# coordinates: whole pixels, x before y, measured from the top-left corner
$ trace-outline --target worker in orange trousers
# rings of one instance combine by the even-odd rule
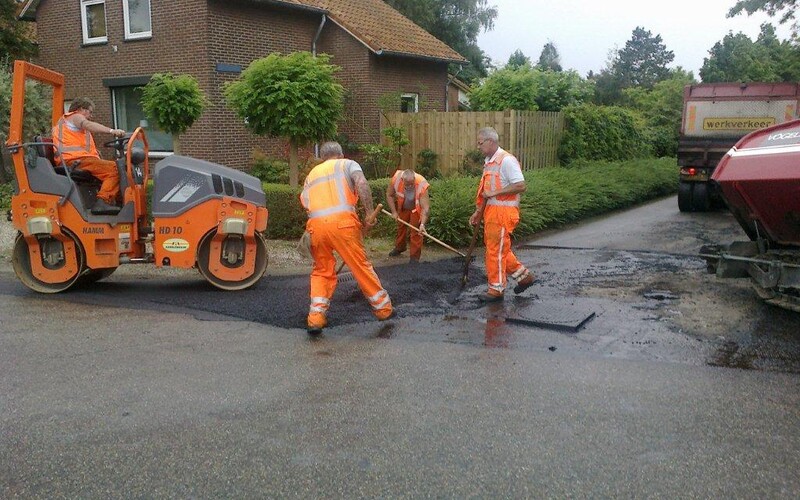
[[[351,271],[361,291],[370,304],[374,315],[380,320],[385,320],[393,316],[392,303],[367,257],[364,247],[362,228],[365,232],[375,225],[375,219],[360,221],[356,208],[359,198],[367,214],[373,213],[373,202],[369,186],[361,168],[357,162],[344,158],[341,145],[336,142],[325,142],[319,151],[323,162],[312,169],[306,178],[300,200],[308,215],[306,229],[310,235],[310,248],[314,263],[310,278],[310,305],[307,321],[308,334],[319,335],[327,324],[327,313],[338,282],[334,252],[338,254]]]
[[[477,146],[485,158],[484,169],[476,197],[476,209],[469,219],[470,225],[477,225],[480,221],[481,209],[483,205],[484,239],[486,248],[485,255],[485,262],[488,281],[488,291],[479,298],[486,302],[495,302],[503,300],[508,275],[517,281],[514,292],[518,294],[524,291],[534,283],[534,276],[517,258],[511,249],[511,235],[520,221],[520,194],[527,189],[518,159],[498,146],[499,136],[494,128],[488,127],[479,130],[477,137]]]
[[[397,170],[390,181],[386,193],[386,198],[393,217],[398,220],[395,246],[388,256],[397,256],[406,250],[407,240],[410,240],[410,263],[416,263],[420,260],[423,243],[422,233],[425,229],[425,225],[428,219],[430,206],[428,193],[429,183],[422,175],[416,173],[412,170]],[[399,221],[401,220],[419,229],[420,232],[414,231]]]

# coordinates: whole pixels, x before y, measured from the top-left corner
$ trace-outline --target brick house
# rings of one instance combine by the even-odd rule
[[[404,111],[446,110],[449,88],[447,64],[467,62],[461,55],[379,0],[26,0],[20,19],[36,22],[39,51],[37,63],[66,75],[66,100],[85,95],[93,99],[98,122],[132,131],[144,117],[139,100],[139,87],[146,84],[152,74],[160,72],[189,73],[198,80],[210,103],[200,119],[181,138],[181,153],[238,168],[247,168],[256,148],[273,157],[285,157],[285,141],[253,136],[226,105],[222,91],[224,83],[235,80],[251,61],[276,52],[284,54],[299,51],[330,54],[332,63],[343,69],[336,75],[346,90],[346,117],[338,129],[357,144],[380,142],[378,100],[386,94],[402,94],[400,105]],[[152,129],[152,123],[146,131],[155,156],[171,154],[172,140],[169,135]]]

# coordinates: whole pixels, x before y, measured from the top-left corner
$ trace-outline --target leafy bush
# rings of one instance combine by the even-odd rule
[[[13,183],[9,182],[10,183],[0,183],[0,210],[8,210],[11,205],[11,198],[13,191]],[[5,214],[0,214],[0,216],[5,216]]]
[[[253,163],[249,174],[259,178],[262,182],[280,184],[288,184],[289,180],[289,166],[288,162],[276,159],[267,158],[261,151],[255,151],[253,157]]]
[[[419,151],[417,155],[417,162],[415,171],[429,180],[440,177],[440,173],[438,167],[438,156],[436,152],[427,148]]]
[[[578,159],[597,161],[621,161],[652,156],[652,151],[643,131],[644,127],[643,120],[634,110],[618,107],[587,104],[565,108],[566,128],[559,149],[559,159],[563,165],[568,165]]]
[[[360,146],[363,155],[362,160],[360,163],[364,171],[366,177],[374,179],[388,176],[395,171],[400,159],[398,153],[390,147],[377,144],[364,144]]]
[[[474,149],[466,152],[466,153],[460,165],[459,172],[465,176],[482,176],[485,158],[479,150]]]

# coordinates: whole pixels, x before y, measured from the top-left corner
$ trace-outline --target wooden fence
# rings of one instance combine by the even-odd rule
[[[381,129],[392,126],[405,128],[411,143],[403,147],[400,168],[406,169],[415,167],[417,155],[422,149],[432,149],[438,156],[439,170],[445,174],[457,171],[466,153],[477,149],[476,136],[478,129],[489,126],[494,127],[499,134],[500,146],[516,156],[525,170],[558,165],[557,152],[564,127],[564,118],[561,112],[518,111],[509,110],[498,112],[452,112],[390,113],[381,116]],[[391,146],[390,139],[383,137],[381,144]]]

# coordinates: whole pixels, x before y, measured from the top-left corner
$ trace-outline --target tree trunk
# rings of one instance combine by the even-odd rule
[[[298,160],[298,147],[294,143],[290,142],[289,159],[289,183],[291,188],[297,188],[299,183]]]
[[[173,135],[172,139],[173,145],[173,153],[177,155],[181,154],[180,153],[180,141],[178,135]]]

